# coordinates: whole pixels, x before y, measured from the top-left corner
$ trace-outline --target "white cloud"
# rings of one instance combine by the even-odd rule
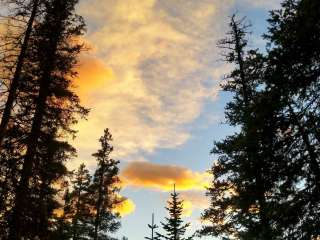
[[[103,81],[98,80],[85,74],[79,74],[89,78],[80,80],[81,88],[80,94],[86,105],[92,109],[87,122],[82,122],[78,125],[79,135],[75,142],[81,159],[89,159],[90,154],[97,149],[98,144],[97,140],[107,126],[114,135],[114,141],[116,157],[129,160],[138,157],[143,153],[151,153],[160,148],[174,148],[183,144],[190,138],[190,134],[185,126],[191,123],[200,116],[204,102],[215,98],[218,90],[216,86],[219,79],[213,79],[212,73],[218,53],[215,46],[217,41],[226,32],[220,19],[227,19],[228,11],[232,1],[208,0],[173,0],[169,1],[159,0],[87,0],[82,2],[79,8],[79,13],[84,16],[88,24],[88,33],[85,38],[94,48],[91,54],[97,59],[104,64],[104,70],[98,69],[99,75],[105,70],[110,76]]]

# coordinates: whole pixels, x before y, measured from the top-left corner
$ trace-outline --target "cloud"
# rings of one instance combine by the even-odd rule
[[[121,218],[122,217],[132,214],[135,210],[136,207],[134,203],[131,199],[126,199],[125,201],[118,205],[116,207],[114,211],[120,214]]]
[[[180,166],[166,165],[160,165],[148,162],[131,162],[121,171],[121,177],[124,184],[126,186],[141,188],[150,188],[155,190],[166,191],[172,191],[173,187],[173,184],[176,184],[176,188],[178,191],[197,190],[202,190],[208,185],[210,177],[208,173],[194,172],[186,168]]]
[[[1,35],[5,33],[6,29],[5,23],[1,20],[0,21],[0,33]]]
[[[215,44],[224,32],[224,25],[215,20],[226,17],[232,1],[208,0],[174,0],[170,1],[140,0],[85,0],[80,3],[78,12],[86,18],[88,26],[88,34],[84,37],[94,49],[89,58],[83,58],[79,69],[80,75],[78,80],[79,92],[83,101],[92,110],[87,121],[83,121],[78,124],[79,135],[75,142],[80,158],[90,162],[90,154],[98,148],[97,140],[102,133],[104,128],[109,127],[114,136],[115,156],[125,160],[131,160],[161,148],[175,148],[185,143],[191,136],[188,126],[200,116],[205,102],[214,100],[218,91],[217,85],[220,79],[213,79],[212,71],[215,65],[216,51]]]
[[[191,216],[193,211],[192,204],[190,201],[186,200],[184,201],[182,206],[183,206],[182,216],[185,217],[189,217]]]
[[[180,195],[180,199],[184,200],[183,207],[183,216],[187,217],[191,216],[194,210],[202,210],[208,207],[209,204],[208,199],[205,195],[205,190],[210,184],[211,178],[212,176],[206,172],[196,172],[184,167],[172,165],[161,165],[143,161],[131,162],[121,171],[121,177],[124,187],[139,188],[147,188],[156,191],[160,191],[171,192],[173,189],[173,184],[176,184],[176,189]]]
[[[105,86],[105,84],[110,84],[114,79],[114,75],[112,69],[106,66],[102,60],[93,55],[88,54],[86,55],[81,55],[79,63],[77,68],[78,76],[74,80],[75,89],[80,97],[81,97],[82,101],[87,102],[89,98],[91,98],[95,91],[99,89],[101,86]]]
[[[278,9],[279,8],[282,1],[280,0],[240,0],[240,2],[244,2],[242,3],[252,7],[259,8],[270,9],[270,10],[274,9]]]
[[[134,203],[131,199],[126,199],[126,200],[121,203],[122,204],[117,205],[113,211],[120,214],[121,217],[124,217],[133,213],[134,212],[136,207]],[[54,209],[53,214],[58,217],[62,217],[64,213],[64,212],[63,208],[56,208],[58,209]],[[96,211],[93,212],[96,213]]]

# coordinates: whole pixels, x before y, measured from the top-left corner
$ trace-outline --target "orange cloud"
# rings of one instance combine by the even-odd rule
[[[3,21],[0,21],[0,34],[1,34],[5,33],[6,29],[6,27]]]
[[[119,213],[121,217],[123,217],[129,215],[134,212],[136,207],[134,203],[131,199],[127,199],[120,204],[116,206],[115,211],[115,212]]]
[[[75,79],[74,83],[76,87],[77,92],[83,100],[87,100],[88,97],[93,91],[105,86],[107,84],[114,80],[114,75],[112,69],[106,66],[103,61],[98,58],[91,56],[82,56],[80,59],[80,63],[78,69],[77,68],[78,73],[78,77]]]
[[[210,177],[208,173],[194,172],[186,168],[180,166],[166,165],[158,165],[153,163],[147,162],[130,162],[126,167],[121,174],[122,179],[125,185],[129,186],[140,187],[153,188],[159,190],[167,191],[171,191],[173,187],[173,184],[176,184],[176,188],[183,191],[190,190],[203,190],[207,185],[208,187]]]
[[[121,217],[123,217],[132,214],[135,210],[136,207],[134,203],[131,199],[126,199],[120,204],[116,205],[114,209],[112,210],[116,213],[119,213]],[[63,208],[58,208],[54,210],[53,213],[55,216],[59,217],[63,216],[64,212]],[[97,211],[93,211],[94,215],[96,212]]]

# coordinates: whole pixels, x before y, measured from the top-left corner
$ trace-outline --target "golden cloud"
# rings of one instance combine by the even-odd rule
[[[134,212],[136,207],[134,203],[131,199],[125,199],[123,202],[115,206],[115,207],[112,212],[119,213],[121,217],[124,217],[133,213]],[[54,209],[53,214],[58,217],[62,217],[64,213],[64,212],[63,208],[56,208],[58,209]],[[91,211],[95,214],[97,212],[95,211]]]
[[[0,21],[0,34],[4,34],[6,30],[6,27],[3,21]]]
[[[193,206],[192,202],[191,202],[188,200],[184,200],[183,204],[183,208],[182,215],[184,217],[190,217],[192,214],[193,210]]]
[[[132,214],[135,210],[136,207],[134,203],[131,199],[126,199],[126,200],[121,203],[122,204],[117,205],[114,211],[120,214],[121,218],[122,217]]]
[[[78,76],[74,79],[74,83],[77,92],[81,98],[81,100],[85,100],[96,90],[108,84],[114,80],[114,75],[112,69],[105,66],[104,62],[100,59],[94,56],[84,55],[80,59],[79,65],[77,68]]]
[[[208,187],[210,177],[208,173],[194,172],[186,168],[178,166],[166,165],[160,165],[148,162],[130,162],[126,167],[121,173],[121,177],[124,184],[126,186],[149,188],[165,191],[170,191],[173,189],[173,185],[176,184],[176,189],[181,191],[194,190],[203,190],[207,185]]]

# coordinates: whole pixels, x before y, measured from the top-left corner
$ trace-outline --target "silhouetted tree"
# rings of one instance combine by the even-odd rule
[[[0,163],[2,176],[0,178],[0,222],[7,223],[7,213],[11,206],[13,199],[13,193],[16,184],[15,182],[19,176],[19,166],[21,162],[21,149],[24,145],[18,143],[17,139],[21,139],[25,136],[13,128],[17,121],[16,117],[9,122],[13,108],[14,102],[16,106],[18,96],[17,92],[24,65],[29,43],[32,37],[33,25],[43,4],[40,4],[39,0],[34,1],[0,0],[1,7],[7,8],[7,12],[6,16],[1,16],[2,23],[5,27],[5,31],[1,32],[0,41],[0,112],[2,115],[0,126]],[[0,228],[2,233],[6,231],[3,224],[0,224]]]
[[[226,117],[231,125],[240,127],[240,132],[215,145],[213,152],[220,155],[219,159],[212,168],[214,179],[212,185],[207,191],[212,205],[203,213],[203,219],[213,224],[204,227],[201,234],[248,239],[315,239],[320,236],[319,227],[320,200],[319,195],[320,172],[319,141],[319,75],[319,59],[320,45],[319,24],[320,2],[313,0],[288,0],[283,2],[281,10],[271,12],[269,30],[266,36],[268,43],[268,50],[264,58],[255,51],[242,51],[241,46],[246,46],[246,41],[236,41],[237,36],[245,36],[245,31],[237,35],[236,24],[231,24],[232,37],[224,41],[232,52],[227,55],[228,62],[235,63],[236,67],[224,89],[233,92],[235,97],[227,106]]]
[[[69,201],[71,205],[69,209],[65,214],[70,216],[72,224],[71,231],[71,239],[76,240],[81,239],[85,239],[88,235],[90,230],[89,223],[92,218],[93,214],[90,203],[91,199],[90,198],[90,190],[89,190],[91,182],[91,177],[89,173],[84,164],[82,164],[74,175],[74,179],[72,181],[72,185],[73,191],[71,192],[69,197],[70,199]]]
[[[286,187],[281,189],[282,195],[286,196],[285,206],[277,211],[281,219],[279,223],[286,239],[315,239],[320,236],[320,172],[319,129],[320,117],[319,112],[320,70],[319,66],[320,40],[319,26],[320,2],[316,0],[284,0],[281,10],[273,11],[269,20],[269,30],[266,36],[269,46],[268,67],[266,77],[266,87],[280,105],[281,109],[278,114],[277,124],[279,131],[277,142],[282,148],[282,157],[286,163],[287,176],[284,181]]]
[[[103,136],[99,140],[101,147],[97,152],[92,155],[97,159],[98,167],[95,172],[92,184],[90,188],[92,201],[92,208],[95,213],[95,216],[93,220],[93,226],[92,237],[94,240],[113,239],[107,234],[116,232],[120,227],[119,214],[115,212],[115,207],[124,200],[118,194],[120,190],[119,186],[120,182],[118,174],[119,174],[119,170],[118,166],[119,162],[111,158],[110,155],[114,149],[111,144],[112,136],[108,129],[106,129]]]
[[[182,219],[183,207],[183,200],[179,200],[179,195],[176,191],[174,185],[174,190],[171,194],[171,199],[168,203],[168,207],[166,207],[167,212],[168,210],[169,216],[165,218],[167,222],[161,222],[162,227],[165,232],[164,234],[157,232],[156,233],[156,239],[175,240],[190,240],[193,238],[191,237],[185,237],[185,233],[187,229],[190,225],[190,223],[184,223]]]
[[[32,238],[39,237],[46,232],[42,229],[49,227],[48,220],[54,206],[54,192],[52,188],[53,184],[66,174],[66,170],[64,166],[65,161],[74,156],[75,150],[66,142],[62,140],[68,135],[74,136],[75,132],[70,127],[77,122],[77,117],[86,115],[88,111],[79,105],[79,99],[71,90],[71,82],[76,73],[73,68],[76,63],[76,58],[82,46],[73,40],[84,32],[84,24],[82,18],[74,14],[74,9],[77,1],[52,0],[47,2],[43,19],[34,26],[34,33],[28,49],[22,83],[20,87],[19,107],[16,112],[15,118],[19,124],[16,128],[25,134],[23,141],[25,145],[21,165],[21,175],[14,192],[14,201],[10,216],[10,239]],[[35,215],[31,210],[40,207],[41,212]]]
[[[24,1],[24,2],[12,0],[8,2],[17,4],[18,10],[15,17],[17,18],[22,16],[25,17],[28,13],[26,9],[26,5],[32,9],[29,14],[29,18],[26,25],[20,50],[17,57],[15,68],[9,88],[8,95],[2,115],[0,126],[0,150],[2,149],[2,145],[10,119],[17,92],[19,86],[19,82],[21,78],[21,75],[30,40],[33,29],[33,25],[40,6],[40,0]],[[7,44],[13,44],[11,43],[4,43]]]
[[[220,142],[216,142],[212,153],[218,154],[219,158],[214,164],[211,171],[213,178],[212,186],[208,188],[207,194],[211,201],[210,206],[202,216],[203,220],[212,223],[202,229],[201,234],[226,237],[232,236],[241,239],[275,239],[279,233],[272,226],[273,220],[268,211],[276,202],[272,200],[276,193],[276,185],[279,180],[278,176],[273,174],[273,167],[276,161],[274,145],[276,130],[272,123],[272,118],[274,114],[274,109],[268,105],[271,100],[264,96],[263,80],[265,63],[264,57],[255,50],[247,50],[247,43],[248,25],[244,19],[238,20],[233,15],[230,24],[230,32],[228,32],[227,37],[219,42],[220,47],[227,50],[225,54],[226,62],[234,64],[235,68],[227,78],[226,83],[222,85],[224,91],[233,92],[233,98],[226,106],[226,119],[231,126],[239,127],[240,131]],[[269,119],[265,119],[266,115]]]
[[[63,203],[57,208],[53,214],[52,219],[53,217],[53,222],[50,234],[49,233],[48,239],[53,240],[57,239],[62,240],[66,240],[71,239],[72,235],[72,219],[74,216],[74,208],[72,201],[72,197],[70,193],[69,186],[70,182],[69,181],[65,181],[60,188],[64,190],[64,192],[61,198],[61,199]]]
[[[149,237],[145,237],[145,239],[152,240],[153,240],[157,239],[155,232],[155,231],[158,227],[154,222],[154,213],[152,213],[152,219],[151,224],[148,224],[148,227],[151,231],[151,236]]]

